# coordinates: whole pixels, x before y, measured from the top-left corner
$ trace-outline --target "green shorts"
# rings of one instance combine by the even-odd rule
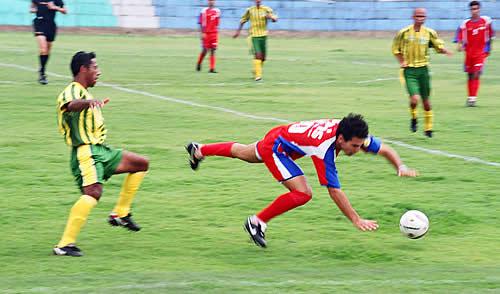
[[[430,85],[430,79],[429,72],[427,66],[422,67],[417,68],[413,67],[408,67],[404,69],[404,76],[406,84],[407,89],[410,96],[416,95],[420,95],[423,100],[428,99],[430,95],[431,86]]]
[[[267,36],[263,36],[261,37],[251,37],[252,45],[252,52],[254,55],[258,53],[262,53],[265,57],[266,56],[267,46]]]
[[[78,186],[81,188],[87,186],[97,183],[102,183],[113,175],[122,158],[122,150],[111,148],[105,145],[81,145],[77,147],[73,147],[70,162],[72,173]]]

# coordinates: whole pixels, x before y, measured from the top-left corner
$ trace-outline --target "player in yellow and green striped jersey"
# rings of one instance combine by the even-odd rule
[[[232,38],[237,38],[239,35],[243,26],[246,22],[250,21],[249,35],[250,35],[252,46],[252,50],[254,54],[254,75],[255,81],[260,81],[262,78],[262,71],[263,63],[266,59],[267,43],[267,34],[268,36],[267,25],[268,20],[275,22],[279,19],[273,12],[272,8],[262,5],[261,4],[262,0],[255,0],[255,6],[249,7],[245,12],[240,21],[240,26]]]
[[[88,92],[88,88],[93,87],[101,73],[96,62],[96,55],[92,52],[79,51],[72,57],[71,68],[74,79],[57,98],[57,121],[59,130],[65,141],[71,148],[71,156],[70,163],[73,174],[82,194],[78,200],[71,209],[64,232],[57,246],[53,248],[53,253],[57,255],[70,256],[83,256],[82,252],[76,245],[76,239],[90,212],[100,198],[103,190],[102,184],[114,174],[128,173],[123,184],[117,204],[108,218],[108,222],[114,226],[122,226],[132,231],[139,231],[140,227],[131,219],[130,208],[133,199],[148,169],[149,163],[148,159],[134,153],[112,148],[104,144],[107,132],[102,114],[102,107],[110,100],[106,98],[102,101],[94,99],[92,95]]]
[[[424,116],[424,132],[426,136],[432,137],[433,117],[432,109],[429,99],[431,87],[430,86],[430,78],[428,69],[429,61],[429,48],[434,48],[438,53],[450,55],[453,54],[444,47],[444,42],[439,38],[437,32],[424,26],[426,15],[426,10],[423,8],[416,8],[413,14],[414,24],[408,26],[400,30],[394,39],[392,47],[392,52],[397,59],[403,71],[406,85],[410,98],[411,125],[410,126],[412,132],[416,132],[417,128],[417,108],[418,100],[422,99],[425,113]]]

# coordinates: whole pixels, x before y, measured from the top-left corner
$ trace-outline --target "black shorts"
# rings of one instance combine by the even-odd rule
[[[53,22],[49,22],[45,20],[35,18],[33,22],[34,34],[36,36],[45,36],[48,42],[52,42],[54,41],[56,36],[57,28],[56,24]]]

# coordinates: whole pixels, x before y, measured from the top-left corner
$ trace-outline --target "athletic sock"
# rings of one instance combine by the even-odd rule
[[[41,55],[39,56],[40,62],[40,72],[41,74],[45,74],[45,70],[46,66],[49,56],[50,55]]]
[[[210,70],[214,70],[215,69],[216,59],[215,54],[211,54],[210,57]]]
[[[199,55],[198,61],[197,63],[199,66],[202,62],[206,54],[207,53],[201,52]]]
[[[468,96],[470,97],[474,95],[472,95],[473,89],[473,82],[474,80],[469,79],[467,82]]]
[[[229,157],[233,158],[234,157],[231,152],[232,145],[236,143],[234,142],[225,142],[221,143],[218,143],[202,145],[200,149],[201,154],[204,156],[218,156]]]
[[[415,108],[411,108],[410,106],[409,111],[410,109],[411,118],[413,119],[417,119],[418,114],[416,106]]]
[[[286,212],[299,206],[306,204],[312,197],[305,193],[296,190],[284,194],[279,196],[269,205],[257,214],[257,217],[264,222],[268,222],[273,218]]]
[[[143,180],[147,172],[142,171],[144,172],[129,173],[126,177],[123,183],[119,198],[115,207],[113,210],[118,216],[118,217],[122,217],[126,216],[130,213],[130,209],[133,199]]]
[[[254,59],[254,65],[255,77],[262,77],[262,61],[259,59]]]
[[[68,245],[76,243],[76,239],[81,229],[86,222],[88,216],[93,207],[95,207],[97,203],[96,199],[90,196],[86,195],[82,195],[79,199],[73,206],[70,211],[70,212],[64,232],[60,241],[57,246],[60,248]]]
[[[479,88],[480,84],[480,80],[478,79],[473,79],[475,80],[470,80],[472,81],[472,85],[470,95],[468,96],[477,97],[477,95]]]
[[[432,110],[428,110],[430,111],[424,111],[424,131],[428,131],[432,130],[433,126],[433,114]]]

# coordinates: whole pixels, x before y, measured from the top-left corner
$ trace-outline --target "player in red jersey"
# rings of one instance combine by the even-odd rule
[[[202,44],[202,50],[199,56],[196,68],[197,72],[201,70],[201,65],[204,58],[208,51],[210,51],[210,66],[209,73],[217,73],[215,69],[216,58],[215,55],[215,50],[217,49],[218,41],[218,27],[220,23],[220,19],[221,13],[219,9],[215,7],[215,0],[208,0],[208,7],[203,8],[199,16],[198,21],[200,28]]]
[[[492,25],[492,19],[489,17],[480,15],[480,1],[472,1],[469,5],[471,12],[471,17],[463,22],[457,31],[456,40],[458,44],[458,50],[460,51],[465,50],[465,55],[464,70],[468,75],[468,95],[467,106],[475,106],[480,82],[480,78],[486,58],[490,54],[491,46],[491,41],[494,36],[494,31]]]
[[[327,187],[330,196],[345,216],[352,222],[354,226],[363,231],[370,231],[378,229],[378,225],[376,221],[361,218],[353,207],[340,187],[335,161],[341,150],[350,157],[361,150],[385,157],[396,169],[398,176],[416,177],[416,171],[405,166],[396,152],[378,139],[368,134],[368,126],[361,115],[350,114],[341,120],[328,119],[311,121],[304,121],[276,127],[269,131],[262,140],[252,144],[246,145],[233,142],[228,142],[202,145],[192,142],[186,148],[189,154],[190,165],[193,170],[197,169],[200,162],[206,156],[218,156],[236,158],[251,163],[264,163],[276,180],[283,184],[289,191],[275,199],[271,204],[255,215],[248,217],[244,225],[250,236],[257,245],[263,247],[267,246],[264,233],[270,220],[275,217],[290,210],[307,203],[312,197],[312,191],[300,167],[294,161],[304,156],[310,156],[316,169],[320,184]]]

